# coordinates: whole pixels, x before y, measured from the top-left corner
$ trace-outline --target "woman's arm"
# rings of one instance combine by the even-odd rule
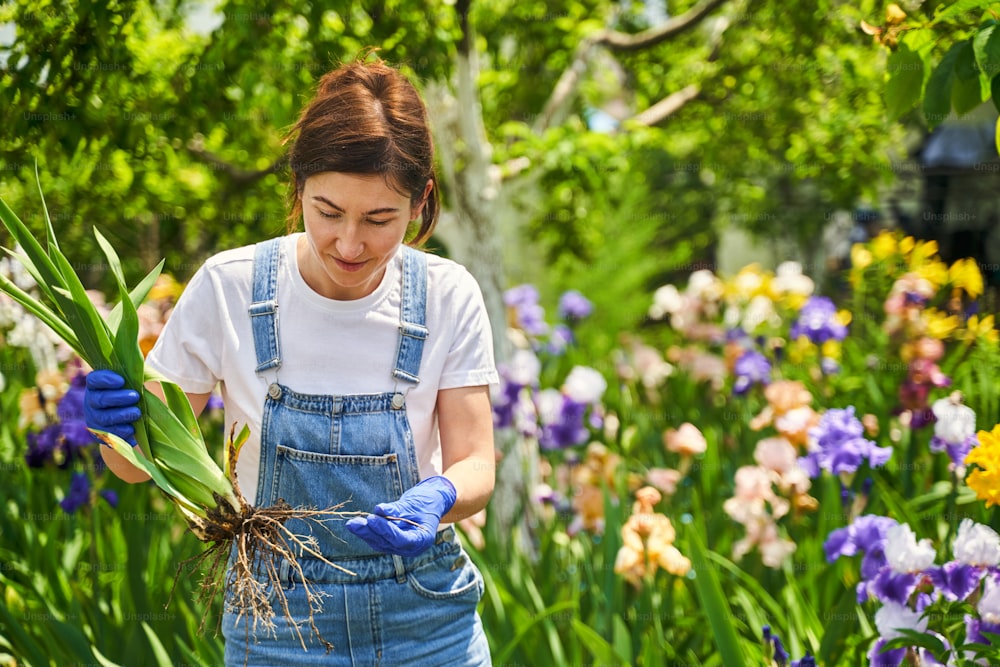
[[[495,480],[495,457],[492,414],[488,386],[477,386],[439,390],[436,409],[442,449],[443,473],[455,486],[458,498],[451,510],[442,518],[443,522],[455,522],[472,515],[485,507],[493,491]]]
[[[149,475],[143,470],[134,466],[126,459],[111,448],[102,444],[100,448],[101,455],[109,470],[125,482],[134,483],[146,481],[150,479]],[[208,401],[210,394],[190,394],[186,394],[196,415],[200,415]],[[159,383],[150,381],[146,385],[147,389],[162,400],[165,396]],[[136,446],[141,455],[145,455],[140,446]]]

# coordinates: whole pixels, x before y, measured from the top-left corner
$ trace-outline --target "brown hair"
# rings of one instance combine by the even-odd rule
[[[380,60],[372,62],[358,61],[344,65],[324,75],[318,83],[316,94],[304,109],[285,142],[291,142],[288,162],[291,170],[289,232],[297,228],[302,214],[301,194],[307,178],[315,173],[330,172],[383,175],[389,187],[410,197],[412,206],[418,204],[429,179],[435,183],[423,208],[420,228],[408,243],[417,247],[430,237],[438,217],[439,203],[434,166],[434,151],[425,106],[413,84],[401,73]]]

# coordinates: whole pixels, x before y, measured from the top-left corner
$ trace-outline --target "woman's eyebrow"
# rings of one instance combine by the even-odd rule
[[[399,209],[394,207],[384,207],[371,210],[366,212],[366,215],[373,215],[389,213],[395,213],[399,211]],[[315,195],[311,199],[324,203],[340,212],[344,212],[344,209],[323,196]]]

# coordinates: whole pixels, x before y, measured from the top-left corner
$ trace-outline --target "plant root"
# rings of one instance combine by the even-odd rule
[[[198,632],[203,632],[211,611],[210,603],[222,592],[224,606],[245,622],[248,658],[251,627],[255,637],[259,629],[276,637],[275,608],[279,609],[298,638],[303,650],[307,650],[305,637],[299,623],[292,616],[279,572],[282,561],[287,561],[293,575],[303,588],[309,611],[307,622],[309,630],[329,654],[334,647],[322,635],[315,621],[315,614],[322,611],[324,595],[306,577],[297,557],[307,555],[350,575],[355,573],[331,561],[321,553],[315,536],[295,534],[284,525],[294,519],[309,522],[328,530],[324,522],[360,513],[339,511],[345,502],[323,510],[306,507],[293,507],[282,499],[270,507],[257,508],[250,505],[242,495],[236,476],[235,448],[230,448],[230,479],[240,506],[238,511],[223,497],[215,496],[216,505],[204,517],[188,517],[190,531],[210,546],[199,554],[179,563],[167,603],[169,607],[178,579],[185,570],[202,570],[204,574],[197,600],[206,607]],[[221,615],[215,628],[218,633],[222,620]],[[270,600],[272,590],[274,601]]]
[[[280,499],[274,506],[256,509],[246,503],[240,516],[213,517],[203,525],[205,535],[212,535],[212,543],[205,551],[179,564],[174,583],[184,570],[202,570],[204,575],[197,600],[207,606],[199,628],[202,632],[210,613],[209,604],[222,592],[224,605],[246,624],[248,652],[251,630],[255,636],[261,630],[276,637],[275,611],[277,607],[296,634],[303,649],[307,650],[306,637],[291,613],[279,569],[283,560],[287,562],[297,582],[303,587],[309,611],[307,622],[309,631],[329,653],[335,647],[324,639],[315,621],[315,614],[322,611],[324,595],[306,577],[297,556],[307,555],[341,571],[353,575],[351,571],[329,560],[319,552],[315,537],[295,534],[284,525],[289,519],[296,519],[318,523],[342,516],[338,506],[323,510],[292,507]],[[270,600],[272,590],[274,601]]]

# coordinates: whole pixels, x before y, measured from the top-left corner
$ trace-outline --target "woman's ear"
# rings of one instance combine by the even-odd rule
[[[411,212],[410,219],[413,220],[419,218],[426,203],[429,195],[433,188],[434,184],[433,179],[429,179],[426,184],[423,192],[420,197],[419,201],[411,206]]]

